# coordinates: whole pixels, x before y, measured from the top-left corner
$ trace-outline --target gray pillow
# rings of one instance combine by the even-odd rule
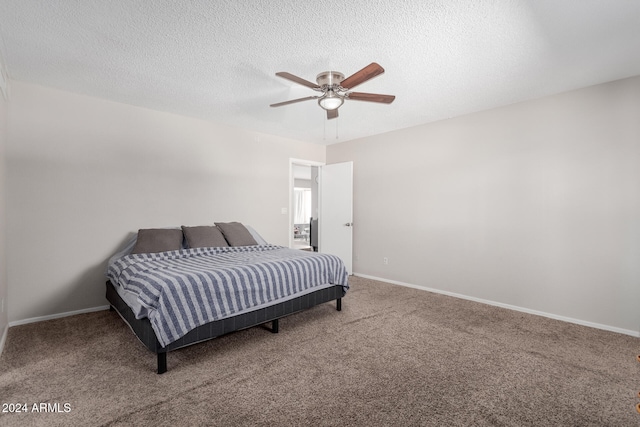
[[[212,247],[225,247],[229,246],[224,236],[218,227],[214,226],[198,226],[192,227],[182,226],[182,230],[189,248]]]
[[[229,223],[216,223],[216,226],[220,229],[230,246],[246,246],[257,245],[257,242],[251,234],[244,225],[238,222],[231,222]]]
[[[183,234],[181,229],[139,229],[136,243],[131,253],[133,254],[144,253],[154,253],[177,250],[182,249]]]

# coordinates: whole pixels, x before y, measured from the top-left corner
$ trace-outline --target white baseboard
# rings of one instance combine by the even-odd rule
[[[478,298],[456,293],[426,287],[378,277],[357,273],[353,273],[353,275],[364,278],[407,287],[454,297],[481,303],[508,309],[558,320],[590,327],[640,338],[640,331],[635,331],[586,321],[544,312],[521,307],[483,299]]]
[[[76,315],[106,310],[109,309],[109,305],[102,306],[68,312],[61,313],[50,315],[31,318],[10,322],[8,326],[10,327],[33,323],[44,321]]]

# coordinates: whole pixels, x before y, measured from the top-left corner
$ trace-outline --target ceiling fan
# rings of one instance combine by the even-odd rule
[[[343,103],[345,99],[347,99],[390,104],[396,97],[392,95],[387,95],[357,92],[351,92],[350,90],[376,76],[384,73],[384,69],[378,64],[374,62],[353,74],[345,79],[343,74],[335,71],[328,71],[318,74],[316,78],[317,84],[311,82],[286,72],[279,72],[275,75],[308,87],[323,94],[316,96],[312,96],[271,104],[271,108],[309,100],[317,99],[320,106],[327,111],[327,119],[338,118],[338,109]]]

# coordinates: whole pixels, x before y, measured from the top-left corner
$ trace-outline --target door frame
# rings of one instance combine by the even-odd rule
[[[293,233],[294,197],[294,180],[293,171],[294,165],[323,167],[326,163],[325,162],[321,162],[303,159],[289,158],[289,182],[288,219],[288,247],[293,249],[294,239]]]

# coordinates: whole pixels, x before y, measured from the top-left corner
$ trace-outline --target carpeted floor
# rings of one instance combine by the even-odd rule
[[[195,426],[288,425],[393,426],[640,426],[640,416],[635,409],[640,388],[640,364],[636,360],[640,339],[408,288],[352,277],[352,288],[343,301],[343,312],[337,312],[332,302],[281,320],[279,335],[258,326],[168,354],[168,373],[156,375],[156,357],[145,349],[115,312],[106,311],[10,328],[0,363],[0,404],[26,404],[27,413],[0,413],[1,426]],[[34,412],[40,405],[55,412]]]

